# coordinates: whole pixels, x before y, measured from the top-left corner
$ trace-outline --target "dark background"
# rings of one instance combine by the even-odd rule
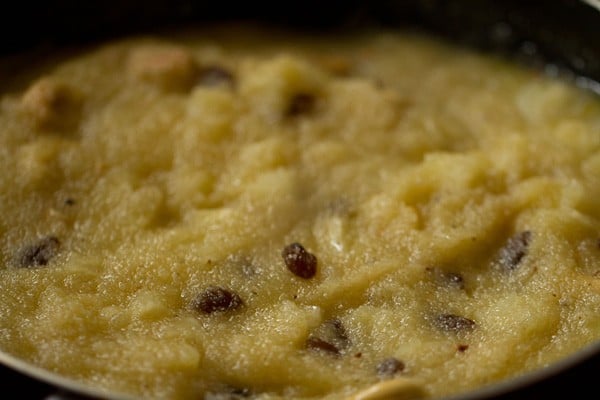
[[[55,44],[77,44],[142,31],[152,31],[160,28],[227,19],[257,19],[275,24],[325,30],[347,29],[368,24],[392,26],[416,26],[485,50],[489,50],[539,63],[548,60],[575,72],[600,81],[600,12],[579,0],[383,0],[362,1],[358,0],[246,1],[215,0],[209,1],[177,0],[148,0],[144,1],[122,0],[91,0],[87,1],[51,0],[44,2],[18,0],[3,3],[0,16],[0,54],[14,53],[26,48]]]

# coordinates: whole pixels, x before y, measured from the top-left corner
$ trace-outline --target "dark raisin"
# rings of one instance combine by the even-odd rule
[[[200,69],[197,80],[198,84],[202,86],[213,87],[219,86],[221,85],[233,87],[235,84],[235,78],[232,72],[225,68],[221,66],[215,65],[211,65]]]
[[[313,278],[316,273],[317,267],[317,258],[312,254],[305,250],[305,249],[300,243],[293,243],[283,248],[282,254],[286,267],[295,275],[305,279]]]
[[[472,320],[458,315],[452,314],[442,314],[437,316],[434,320],[434,325],[439,329],[443,331],[450,332],[467,332],[471,331],[476,327],[476,323]]]
[[[316,100],[315,96],[307,93],[298,93],[291,98],[286,111],[286,115],[289,117],[295,117],[308,114],[314,111],[316,107]]]
[[[468,344],[460,344],[457,346],[457,350],[462,353],[462,352],[466,352],[464,351],[468,350],[469,346]]]
[[[238,310],[243,304],[243,300],[235,293],[221,287],[211,286],[206,289],[195,298],[192,303],[193,309],[206,314],[211,314],[217,312]]]
[[[336,344],[337,347],[341,349],[345,349],[350,346],[351,343],[346,331],[342,323],[339,319],[335,318],[326,321],[316,330],[322,337]]]
[[[530,231],[523,231],[512,236],[500,250],[499,257],[499,262],[502,267],[507,270],[514,270],[526,255],[527,255],[528,247],[530,243],[532,235]]]
[[[351,342],[343,325],[339,319],[331,319],[324,322],[312,333],[307,341],[307,347],[314,349],[322,350],[339,355],[341,351],[346,349],[350,346]]]
[[[405,368],[405,363],[393,357],[385,359],[378,364],[376,368],[377,373],[379,377],[386,378],[390,378],[399,373],[403,372]]]
[[[306,348],[313,350],[322,351],[336,356],[340,356],[341,354],[340,350],[333,344],[326,341],[320,338],[316,337],[309,337],[306,342]]]
[[[41,239],[36,243],[28,246],[24,248],[19,258],[19,265],[22,267],[30,267],[43,266],[47,265],[52,258],[56,255],[60,246],[60,241],[54,236],[48,236]]]
[[[74,199],[70,198],[67,198],[64,200],[64,204],[67,206],[72,206],[76,204],[74,203],[76,203]]]

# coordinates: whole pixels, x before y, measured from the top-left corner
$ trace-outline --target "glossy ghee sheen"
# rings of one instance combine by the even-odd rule
[[[0,103],[0,349],[26,361],[106,391],[160,399],[341,399],[400,378],[431,398],[460,393],[546,366],[600,338],[600,100],[592,95],[541,74],[408,33],[372,32],[321,38],[266,30],[228,27],[150,37],[136,37],[98,46],[20,76],[23,86],[3,91]]]

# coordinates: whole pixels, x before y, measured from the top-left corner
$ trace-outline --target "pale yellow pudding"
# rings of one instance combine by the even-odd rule
[[[305,36],[230,26],[158,37],[138,37],[105,44],[42,69],[41,75],[4,91],[0,100],[0,349],[41,367],[111,393],[120,392],[146,399],[346,399],[375,385],[385,391],[387,381],[402,380],[416,396],[437,398],[470,390],[549,365],[600,338],[600,100],[589,93],[525,69],[413,35],[389,32],[365,32],[342,37]]]

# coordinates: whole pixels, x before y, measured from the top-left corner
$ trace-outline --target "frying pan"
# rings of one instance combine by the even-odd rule
[[[42,4],[25,0],[4,5],[0,25],[0,55],[6,59],[22,59],[32,63],[32,58],[21,57],[26,54],[35,54],[43,58],[62,48],[73,48],[134,33],[149,33],[184,25],[229,20],[253,20],[294,29],[320,31],[345,30],[374,25],[390,28],[399,27],[420,30],[483,52],[491,52],[554,75],[558,75],[600,95],[600,0],[572,0],[535,1],[503,0],[383,0],[379,1],[335,0],[329,2],[312,0],[279,2],[257,1],[250,2],[173,0],[119,1],[97,1],[77,2],[65,0],[48,1]],[[492,400],[553,398],[559,393],[586,398],[595,391],[597,373],[600,369],[600,340],[553,365],[537,371],[462,395],[450,397],[446,400]],[[0,351],[0,377],[6,390],[25,398],[54,400],[97,398],[127,399],[119,394],[102,392],[30,365]],[[0,87],[8,82],[9,72],[4,71]]]

